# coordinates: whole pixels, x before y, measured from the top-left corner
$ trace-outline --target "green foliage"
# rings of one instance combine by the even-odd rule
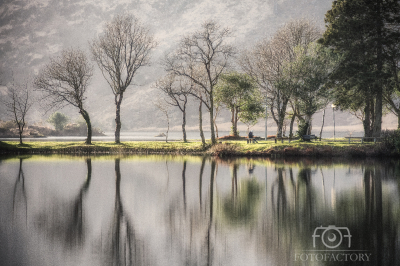
[[[247,74],[235,72],[230,73],[221,75],[221,76],[217,85],[214,92],[214,99],[216,103],[223,104],[229,109],[239,106],[243,105],[247,99],[245,98],[251,97],[254,92],[257,88],[257,86]]]
[[[300,112],[306,115],[311,116],[326,105],[330,97],[330,90],[325,86],[324,86],[327,81],[330,74],[337,65],[340,60],[339,57],[328,49],[316,43],[312,43],[307,47],[296,47],[295,52],[296,60],[289,65],[289,66],[294,74],[297,84],[295,94],[298,97],[299,101]]]
[[[385,148],[398,154],[400,154],[400,129],[396,129],[398,130],[384,130],[381,135],[382,137],[382,142]]]
[[[303,135],[307,135],[308,127],[309,127],[309,123],[304,120],[301,120],[298,126],[298,131],[297,129],[296,135],[300,138],[302,138]]]
[[[236,130],[234,126],[231,126],[230,133],[230,135],[235,135],[235,133],[238,137],[240,133],[237,129]]]
[[[325,17],[326,30],[319,42],[342,56],[341,62],[330,77],[329,85],[335,89],[335,103],[340,109],[345,110],[359,111],[363,112],[363,119],[365,135],[369,135],[368,129],[374,128],[374,134],[378,136],[381,127],[382,111],[383,102],[382,95],[393,89],[393,80],[397,80],[398,68],[400,35],[399,31],[400,21],[400,2],[392,0],[387,1],[379,0],[375,1],[359,0],[338,0],[333,2],[332,9],[328,11]]]
[[[236,136],[240,135],[237,130],[237,123],[239,120],[248,125],[254,125],[259,117],[262,116],[262,110],[261,115],[259,110],[263,108],[262,97],[260,92],[255,82],[246,74],[236,72],[232,72],[221,76],[214,92],[214,100],[217,105],[223,105],[231,111],[232,119],[232,128],[231,133]]]
[[[257,123],[259,118],[261,118],[265,116],[265,111],[262,100],[261,96],[259,97],[255,97],[253,100],[255,101],[250,101],[245,104],[241,109],[241,113],[239,115],[239,120],[243,123],[245,124],[249,127],[253,126]]]
[[[49,117],[47,121],[53,125],[57,131],[62,131],[69,120],[68,116],[65,115],[59,112],[55,112]]]

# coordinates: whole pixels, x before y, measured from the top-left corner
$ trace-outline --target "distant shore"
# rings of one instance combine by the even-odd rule
[[[344,139],[340,139],[335,141],[329,140],[306,142],[296,141],[280,143],[276,143],[272,140],[261,140],[257,143],[249,144],[242,140],[232,141],[224,141],[212,146],[207,144],[204,148],[200,141],[191,141],[187,142],[177,141],[129,141],[118,144],[112,142],[94,141],[92,145],[86,145],[82,142],[50,142],[46,141],[34,142],[27,142],[21,145],[16,141],[0,141],[0,155],[42,154],[68,154],[85,155],[108,154],[163,154],[186,155],[201,155],[223,157],[260,157],[283,156],[301,156],[336,157],[340,156],[351,157],[398,157],[399,154],[386,150],[380,143],[365,143],[363,144],[354,142],[350,144]]]

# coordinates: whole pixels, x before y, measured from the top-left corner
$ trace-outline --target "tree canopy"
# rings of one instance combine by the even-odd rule
[[[56,107],[58,108],[69,104],[75,106],[86,122],[87,126],[87,135],[86,144],[91,144],[92,134],[92,129],[89,115],[84,106],[87,88],[93,74],[93,68],[84,52],[78,49],[67,49],[62,51],[61,55],[57,57],[51,58],[50,62],[42,68],[38,75],[35,79],[34,84],[36,88],[44,93],[44,99],[49,98],[51,107]]]
[[[259,109],[263,110],[262,97],[257,85],[249,75],[236,72],[231,72],[221,76],[219,81],[215,89],[215,93],[214,98],[217,105],[224,105],[231,113],[231,117],[232,129],[231,134],[238,137],[237,124],[241,117],[248,123],[252,124],[259,116]],[[246,111],[246,115],[242,115],[242,111]]]
[[[272,38],[266,38],[249,51],[244,51],[240,59],[240,64],[243,70],[253,78],[265,94],[271,114],[277,126],[277,136],[281,137],[283,133],[283,126],[290,100],[295,92],[295,86],[291,83],[292,79],[288,79],[282,80],[284,70],[283,65],[292,62],[296,59],[295,54],[296,47],[306,47],[311,43],[317,40],[321,35],[320,30],[312,22],[302,19],[300,20],[294,20],[287,23],[276,32]]]
[[[59,131],[63,130],[65,126],[69,120],[68,116],[67,116],[64,114],[59,112],[55,112],[49,117],[47,121],[53,125],[57,131]]]
[[[231,59],[235,52],[235,48],[226,41],[231,35],[230,29],[221,27],[216,21],[207,21],[202,24],[201,29],[187,36],[183,37],[178,48],[174,53],[167,56],[164,62],[165,70],[174,74],[192,81],[198,88],[199,93],[192,94],[201,99],[208,110],[210,115],[210,122],[211,140],[212,144],[216,143],[214,124],[214,88],[223,72],[228,68]]]
[[[292,61],[284,63],[282,74],[278,80],[276,86],[289,87],[293,87],[293,96],[291,100],[294,100],[298,112],[297,116],[304,116],[306,122],[309,126],[306,134],[311,134],[312,116],[318,111],[326,106],[331,97],[331,92],[325,84],[328,80],[328,78],[339,62],[339,56],[328,49],[316,43],[311,43],[306,46],[299,46],[294,49],[294,58]]]
[[[93,58],[101,70],[104,77],[107,81],[114,95],[114,100],[116,107],[116,117],[115,142],[120,143],[120,131],[121,127],[120,110],[124,94],[127,89],[130,85],[139,68],[150,64],[150,54],[157,44],[147,28],[141,24],[139,20],[132,15],[127,14],[115,16],[113,20],[105,25],[103,33],[98,38],[94,39],[90,45]]]
[[[347,109],[346,99],[360,96],[365,100],[357,108],[364,108],[365,117],[372,119],[363,123],[370,123],[370,131],[365,134],[380,137],[382,119],[383,97],[384,91],[393,89],[385,82],[393,76],[392,66],[395,61],[393,52],[400,41],[400,5],[398,0],[338,0],[333,2],[332,9],[328,11],[325,17],[326,30],[319,42],[343,56],[340,64],[336,70],[331,76],[330,86],[338,88],[336,103],[339,107]]]

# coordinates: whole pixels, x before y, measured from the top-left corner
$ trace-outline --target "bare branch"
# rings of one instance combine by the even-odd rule
[[[46,100],[51,108],[59,108],[69,104],[78,108],[80,113],[86,121],[88,132],[86,143],[91,145],[91,125],[89,115],[85,110],[83,105],[86,98],[85,94],[93,73],[93,67],[89,62],[84,52],[78,49],[71,49],[63,50],[60,56],[50,59],[50,63],[45,66],[39,73],[34,82],[35,88],[44,94],[42,100]]]

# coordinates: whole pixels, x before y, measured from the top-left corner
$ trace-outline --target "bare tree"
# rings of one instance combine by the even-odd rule
[[[105,25],[103,34],[94,39],[90,46],[93,57],[102,72],[104,77],[108,83],[114,95],[114,99],[116,107],[116,117],[115,142],[120,144],[120,132],[121,126],[120,109],[124,94],[127,89],[131,84],[133,78],[140,67],[149,65],[150,55],[151,50],[156,47],[157,44],[147,28],[142,25],[139,20],[132,15],[118,15],[110,22]]]
[[[165,115],[167,123],[167,127],[165,136],[166,138],[166,142],[168,142],[168,136],[170,124],[170,106],[168,102],[161,98],[159,98],[153,103],[159,110],[160,111]]]
[[[178,107],[182,114],[182,125],[183,141],[187,143],[186,127],[186,110],[189,96],[193,88],[193,84],[191,84],[190,80],[185,79],[181,77],[178,77],[172,73],[166,76],[158,81],[155,86],[159,90],[166,96],[164,99],[169,105],[173,106]]]
[[[252,77],[263,90],[266,96],[266,100],[273,118],[277,125],[277,136],[282,136],[283,123],[285,118],[286,112],[290,100],[297,101],[292,97],[295,90],[294,82],[288,82],[287,76],[282,80],[284,68],[284,64],[292,62],[296,57],[295,51],[297,46],[306,47],[312,42],[316,41],[321,35],[320,30],[308,20],[301,19],[289,22],[279,29],[271,39],[266,38],[249,51],[244,51],[240,59],[240,64],[243,70]],[[292,115],[297,115],[295,109]],[[305,53],[308,50],[304,49]]]
[[[87,128],[87,138],[85,142],[87,144],[91,144],[92,134],[92,128],[89,113],[85,110],[84,105],[86,98],[85,94],[93,73],[93,68],[84,52],[78,49],[71,49],[62,50],[61,56],[51,58],[49,63],[43,67],[38,75],[35,79],[34,84],[36,88],[44,93],[43,99],[48,101],[50,108],[60,108],[69,105],[75,106],[86,122]]]
[[[23,132],[26,124],[26,116],[29,110],[32,106],[34,102],[33,98],[28,87],[28,81],[23,85],[18,85],[13,81],[8,88],[8,97],[2,101],[5,106],[8,113],[13,116],[13,120],[14,120],[18,127],[18,132],[19,136],[20,144],[23,144],[22,137]]]
[[[167,56],[164,62],[166,70],[175,74],[193,81],[203,92],[206,97],[201,99],[208,110],[210,115],[210,121],[211,139],[212,145],[216,143],[214,128],[214,103],[213,99],[214,95],[214,87],[217,83],[220,76],[228,67],[230,59],[235,53],[233,46],[227,44],[227,38],[229,38],[231,33],[229,29],[225,28],[221,29],[220,25],[213,21],[206,21],[202,26],[201,30],[194,32],[192,35],[184,37],[181,41],[178,49],[173,55]],[[196,96],[200,94],[193,94]]]

